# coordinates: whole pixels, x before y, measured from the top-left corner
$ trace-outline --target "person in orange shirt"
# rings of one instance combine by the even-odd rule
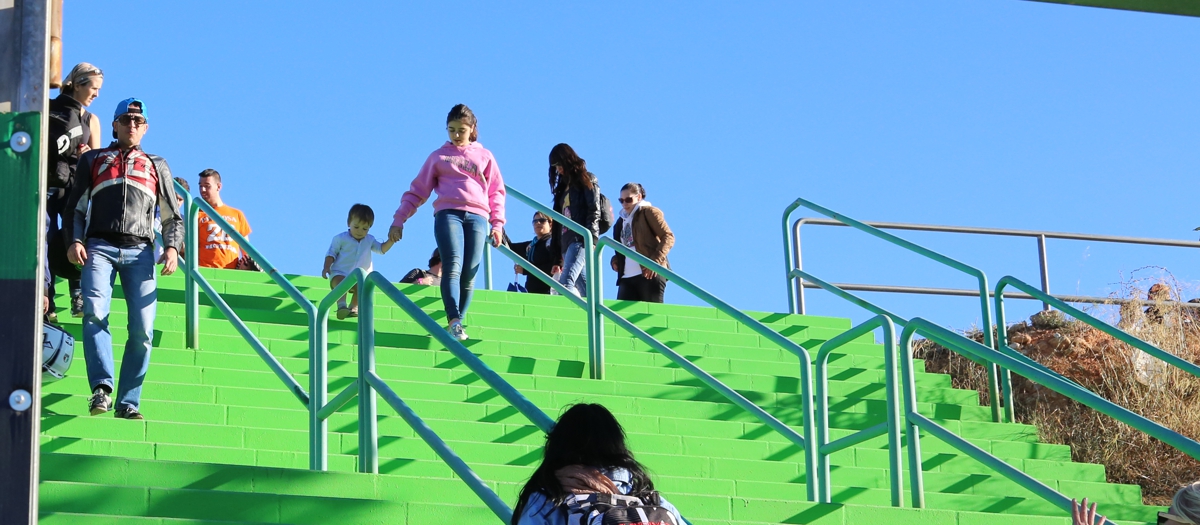
[[[201,267],[235,269],[248,269],[249,265],[242,251],[236,241],[202,211],[198,216],[198,227],[199,241],[198,260]],[[199,186],[202,199],[206,202],[240,234],[248,239],[251,232],[251,228],[241,210],[225,205],[220,196],[222,186],[221,175],[215,169],[206,169],[199,174]]]

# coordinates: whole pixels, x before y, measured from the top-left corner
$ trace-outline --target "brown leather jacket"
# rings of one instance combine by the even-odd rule
[[[661,210],[655,207],[646,205],[637,209],[631,217],[633,242],[635,251],[644,256],[665,267],[670,268],[667,254],[673,246],[675,238],[666,222]],[[615,224],[612,235],[615,240],[624,243],[621,237],[623,230],[623,219],[618,219]],[[618,276],[621,272],[620,269],[624,267],[625,256],[617,252],[610,261],[618,270]]]

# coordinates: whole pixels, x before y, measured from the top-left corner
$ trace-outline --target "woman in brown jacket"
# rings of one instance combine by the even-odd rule
[[[674,243],[674,236],[666,222],[662,212],[645,200],[646,192],[639,183],[629,183],[622,187],[620,201],[622,209],[612,231],[614,239],[660,265],[670,269],[667,255]],[[618,300],[628,300],[663,303],[666,279],[619,253],[611,259],[611,266],[618,274]]]

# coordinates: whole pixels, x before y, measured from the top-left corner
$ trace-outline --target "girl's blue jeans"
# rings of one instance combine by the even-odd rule
[[[440,286],[443,303],[448,321],[462,318],[466,313],[473,291],[473,284],[485,249],[489,226],[486,217],[462,210],[442,210],[435,214],[434,228],[435,238],[442,261],[442,277]]]

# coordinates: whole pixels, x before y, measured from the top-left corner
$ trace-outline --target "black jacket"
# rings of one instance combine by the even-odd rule
[[[558,189],[555,193],[553,207],[554,211],[568,215],[572,221],[592,232],[593,238],[598,238],[601,212],[600,207],[600,193],[597,189],[595,175],[588,171],[588,175],[592,180],[594,189],[588,189],[578,186]],[[556,223],[552,229],[552,251],[558,255],[560,263],[563,250],[571,244],[577,242],[583,242],[582,236]],[[568,201],[569,195],[569,214],[564,212],[564,202]]]
[[[74,181],[74,175],[79,157],[79,145],[87,143],[90,136],[90,127],[84,118],[85,112],[81,103],[70,96],[62,94],[48,102],[48,145],[47,188],[70,188]]]
[[[118,235],[137,237],[153,241],[155,234],[154,228],[155,208],[159,209],[164,247],[173,247],[182,252],[184,225],[177,212],[177,200],[170,169],[163,158],[146,153],[137,146],[123,151],[114,144],[107,148],[88,151],[80,157],[76,170],[76,176],[66,208],[73,211],[74,220],[67,222],[65,240],[68,247],[75,242],[86,243],[88,238]]]
[[[510,245],[512,250],[523,257],[549,276],[553,267],[561,258],[561,253],[553,252],[550,246],[544,241],[536,242],[532,240]],[[529,293],[549,294],[551,289],[550,285],[535,277],[527,274],[526,288]]]

